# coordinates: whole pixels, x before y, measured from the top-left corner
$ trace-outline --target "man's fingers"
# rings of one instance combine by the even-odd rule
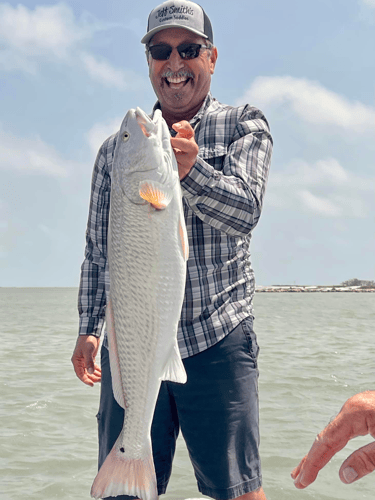
[[[300,472],[304,462],[306,458],[306,456],[305,456],[298,465],[291,473],[291,478],[295,480],[298,476]]]
[[[83,353],[86,369],[89,374],[93,374],[95,370],[94,359],[94,346],[90,343],[85,350],[84,349]]]
[[[199,151],[199,148],[195,140],[195,134],[193,129],[187,121],[183,120],[172,125],[173,129],[178,133],[175,137],[171,137],[171,144],[175,154],[179,169],[179,175],[180,181],[187,176],[194,165]]]
[[[193,153],[197,154],[199,150],[199,149],[195,141],[191,141],[184,138],[175,137],[171,137],[171,141],[172,147],[175,151],[175,149],[179,150],[184,153]]]
[[[310,450],[297,467],[292,473],[292,476],[296,487],[300,489],[304,488],[314,482],[320,470],[330,461],[332,457],[346,445],[350,437],[350,431],[346,425],[340,418],[340,414],[318,435]]]
[[[312,450],[310,450],[309,454],[304,457],[301,461],[299,465],[295,468],[291,474],[295,484],[296,488],[301,489],[305,488],[315,481],[318,474],[321,469],[330,460],[324,461],[313,462],[309,456]]]
[[[176,123],[172,125],[172,128],[177,132],[177,136],[181,138],[190,139],[194,137],[194,131],[190,124],[186,120],[182,120],[182,121]]]
[[[84,383],[92,387],[95,383],[100,382],[101,378],[101,370],[99,366],[95,364],[95,368],[93,373],[91,374],[88,372],[84,365],[82,362],[75,366],[75,371],[78,378]]]
[[[340,412],[335,418],[317,437],[309,452],[306,456],[292,473],[297,488],[304,488],[315,480],[319,472],[337,452],[344,448],[349,440],[361,435],[375,434],[375,391],[367,391],[353,396],[346,401]],[[359,449],[346,460],[340,470],[340,477],[343,482],[349,483],[375,470],[375,443]]]
[[[375,443],[371,443],[360,448],[351,454],[343,463],[340,469],[339,474],[341,481],[347,484],[357,480],[374,471],[375,469]]]
[[[73,362],[74,369],[77,376],[81,381],[87,385],[93,386],[93,382],[90,377],[86,369],[85,364],[83,358],[76,358]]]
[[[76,346],[71,360],[77,377],[85,384],[91,386],[95,383],[100,381],[101,377],[101,370],[94,362],[99,345],[99,339],[93,336],[80,336],[77,340]]]

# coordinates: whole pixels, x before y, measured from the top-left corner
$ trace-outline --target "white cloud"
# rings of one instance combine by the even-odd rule
[[[7,133],[0,129],[0,170],[6,170],[21,171],[26,174],[33,174],[37,173],[59,178],[65,178],[69,176],[70,171],[78,166],[63,159],[55,149],[44,142],[38,136],[31,138],[16,137]]]
[[[89,18],[77,20],[72,9],[63,3],[50,6],[36,6],[33,11],[22,5],[15,7],[5,4],[0,4],[0,69],[7,71],[19,70],[35,75],[41,62],[69,64],[84,69],[91,79],[105,86],[122,90],[138,89],[144,85],[144,79],[133,72],[113,67],[110,62],[104,59],[99,60],[91,53],[83,49],[92,39],[97,32],[120,26],[120,24],[105,24]],[[127,27],[122,25],[122,29],[133,29],[131,24]]]
[[[128,90],[138,88],[144,85],[144,81],[133,72],[115,68],[107,61],[103,59],[99,60],[89,53],[82,53],[81,57],[84,67],[93,80],[95,80],[107,87],[117,88],[119,90]]]
[[[285,104],[289,105],[297,116],[308,122],[321,125],[325,124],[332,125],[348,130],[361,132],[370,128],[375,130],[375,108],[356,101],[351,101],[345,97],[323,87],[320,83],[301,78],[296,78],[289,76],[281,77],[257,77],[244,95],[237,102],[253,102],[261,108],[266,107],[275,107]]]
[[[365,5],[366,6],[373,8],[375,8],[375,0],[361,0],[361,3]]]
[[[119,130],[123,118],[118,117],[104,123],[100,123],[96,124],[87,132],[86,137],[88,143],[90,147],[92,153],[95,158],[99,148],[106,139],[111,135]]]
[[[340,207],[333,202],[327,198],[317,196],[313,194],[307,190],[304,190],[297,193],[302,202],[304,206],[313,212],[320,215],[331,217],[336,217],[341,215],[342,211]]]
[[[66,5],[62,3],[50,6],[36,6],[34,11],[30,10],[26,7],[20,4],[14,8],[7,4],[0,4],[0,40],[13,50],[24,55],[33,55],[48,54],[62,58],[67,57],[69,49],[77,44],[77,42],[91,36],[90,29],[76,22],[72,10]]]
[[[369,178],[352,173],[343,168],[335,158],[328,158],[310,164],[303,160],[293,160],[281,171],[271,172],[265,203],[279,210],[304,210],[319,216],[330,217],[338,217],[363,218],[375,209],[375,177]]]
[[[328,158],[311,164],[301,159],[292,160],[289,164],[282,172],[271,173],[274,182],[279,186],[283,187],[292,186],[310,186],[310,187],[323,185],[327,187],[336,187],[350,183],[351,178],[349,172],[346,171],[335,158]]]

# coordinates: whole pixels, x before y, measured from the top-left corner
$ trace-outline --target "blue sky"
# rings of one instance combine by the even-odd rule
[[[201,4],[211,19],[219,55],[211,91],[219,101],[233,105],[248,102],[262,109],[269,121],[274,139],[274,152],[262,217],[253,234],[252,259],[258,285],[287,284],[337,284],[349,278],[375,279],[375,63],[375,0],[270,0],[266,2],[202,0]],[[92,169],[97,150],[105,138],[116,130],[128,109],[139,106],[149,113],[155,101],[140,40],[145,32],[148,14],[156,2],[79,0],[62,2],[25,0],[0,4],[0,275],[0,286],[77,286],[84,248]]]

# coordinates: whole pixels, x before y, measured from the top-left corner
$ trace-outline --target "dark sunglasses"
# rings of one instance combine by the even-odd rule
[[[181,58],[186,60],[193,59],[198,57],[201,49],[207,49],[211,48],[201,44],[189,43],[183,43],[178,46],[177,50]],[[158,45],[149,46],[148,49],[150,51],[151,55],[154,60],[168,60],[174,48],[166,44],[160,44]]]

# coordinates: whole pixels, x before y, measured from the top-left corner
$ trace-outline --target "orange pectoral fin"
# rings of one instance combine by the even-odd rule
[[[159,190],[154,188],[148,184],[144,184],[140,190],[139,194],[142,198],[150,203],[154,208],[159,209],[164,209],[167,205],[164,194]]]
[[[170,202],[172,198],[173,194],[171,190],[169,190],[155,181],[144,181],[140,183],[139,192],[139,196],[148,202],[155,208],[159,210],[166,208]]]

